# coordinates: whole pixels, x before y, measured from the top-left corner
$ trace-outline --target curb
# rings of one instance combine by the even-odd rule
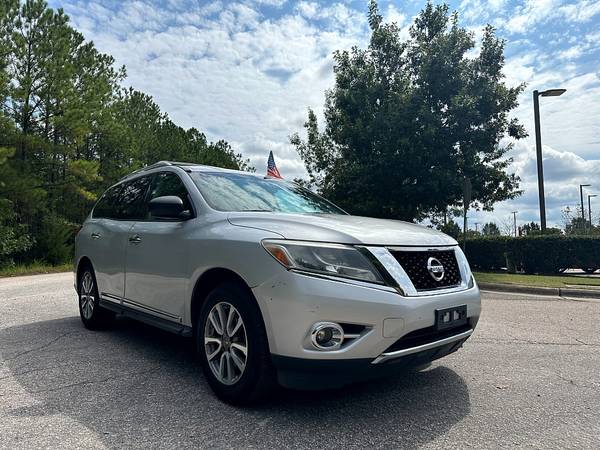
[[[477,284],[481,290],[486,290],[504,292],[529,294],[536,295],[560,297],[585,298],[600,299],[600,290],[581,289],[571,288],[562,288],[542,287],[519,285],[515,284],[493,283],[482,282]]]

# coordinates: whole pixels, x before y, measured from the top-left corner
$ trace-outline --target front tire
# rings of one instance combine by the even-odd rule
[[[94,330],[102,329],[108,326],[114,318],[114,313],[105,309],[100,307],[98,290],[95,275],[92,269],[88,267],[84,269],[78,281],[79,307],[80,316],[83,323],[86,328]]]
[[[260,311],[255,301],[243,286],[232,284],[225,284],[217,287],[207,296],[195,325],[196,349],[200,359],[206,379],[218,398],[230,404],[243,405],[254,403],[268,396],[275,383],[274,370],[271,361],[266,332]]]

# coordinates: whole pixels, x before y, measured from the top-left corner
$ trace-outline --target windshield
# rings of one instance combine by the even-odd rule
[[[294,183],[272,179],[264,179],[256,176],[232,173],[217,173],[191,172],[190,176],[209,205],[214,209],[222,211],[260,211],[290,213],[308,213],[345,214],[345,212],[328,201],[310,191]]]

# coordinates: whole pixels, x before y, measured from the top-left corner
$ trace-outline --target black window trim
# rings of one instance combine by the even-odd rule
[[[140,176],[126,179],[115,184],[109,187],[105,190],[97,201],[92,209],[91,218],[99,220],[101,219],[128,222],[183,222],[197,217],[197,212],[191,195],[181,176],[174,171],[164,170],[150,173],[146,173]],[[150,182],[144,195],[144,201],[147,205],[149,201],[150,189],[156,176],[163,173],[167,173],[172,174],[178,177],[186,192],[191,207],[190,216],[186,218],[176,219],[152,218],[150,215],[148,219],[143,219],[135,220],[112,217],[98,217],[93,214],[98,204],[104,195],[111,189],[118,187],[119,191],[118,195],[120,194],[120,190],[127,184],[144,177],[150,178]]]
[[[95,212],[96,208],[102,199],[108,191],[114,188],[118,188],[117,196],[120,195],[120,192],[124,185],[124,182],[119,182],[107,188],[98,199],[94,205],[91,212],[91,218],[101,220],[99,219],[116,220],[123,220],[113,217],[101,217],[95,216]]]

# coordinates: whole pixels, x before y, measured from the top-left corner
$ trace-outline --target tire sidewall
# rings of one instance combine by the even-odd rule
[[[260,312],[253,298],[239,286],[233,285],[221,285],[214,289],[207,297],[203,304],[195,327],[196,349],[206,378],[211,387],[219,398],[230,403],[239,404],[247,403],[253,395],[257,386],[261,381],[265,368],[265,364],[269,364],[270,355],[265,340],[264,326]],[[241,316],[246,330],[247,348],[247,357],[245,369],[239,380],[234,385],[225,385],[216,378],[209,365],[204,346],[204,330],[208,314],[215,305],[220,302],[227,302],[234,306]]]
[[[92,329],[100,327],[103,318],[100,317],[102,312],[100,308],[98,288],[94,272],[90,267],[86,267],[82,272],[78,282],[78,307],[81,320],[86,327]],[[82,286],[86,273],[90,274],[92,279],[93,285],[94,305],[92,314],[89,320],[85,318],[82,310],[81,297]]]

